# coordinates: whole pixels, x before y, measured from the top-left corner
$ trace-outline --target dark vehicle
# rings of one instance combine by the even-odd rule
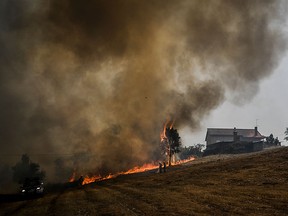
[[[21,193],[25,195],[43,195],[44,191],[43,183],[40,178],[26,178],[22,187],[21,188]]]

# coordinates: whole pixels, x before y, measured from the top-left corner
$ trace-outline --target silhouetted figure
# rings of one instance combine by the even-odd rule
[[[163,165],[163,171],[165,174],[166,170],[166,162],[164,160]]]
[[[78,185],[81,186],[82,186],[82,184],[84,180],[83,176],[81,175],[79,179],[78,180]]]
[[[162,173],[162,163],[159,162],[159,173]]]

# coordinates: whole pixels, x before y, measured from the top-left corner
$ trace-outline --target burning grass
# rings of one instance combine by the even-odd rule
[[[99,181],[107,180],[108,179],[115,178],[120,175],[124,175],[138,173],[154,170],[158,169],[159,165],[156,163],[145,163],[145,164],[141,166],[137,166],[130,169],[126,171],[120,172],[114,174],[110,174],[106,176],[96,175],[91,176],[87,175],[84,178],[82,182],[82,185],[84,185]],[[195,160],[195,158],[191,156],[187,159],[181,160],[176,161],[175,163],[171,164],[171,166],[182,164]],[[76,172],[74,171],[70,179],[69,178],[69,182],[75,182],[76,180]]]

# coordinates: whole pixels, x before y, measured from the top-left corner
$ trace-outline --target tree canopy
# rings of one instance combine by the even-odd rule
[[[36,178],[43,179],[45,176],[45,172],[40,169],[40,165],[36,163],[31,162],[31,161],[28,155],[27,154],[23,154],[20,161],[13,167],[12,166],[13,174],[13,180],[18,183],[21,184],[23,184],[26,178]]]
[[[266,141],[268,144],[272,144],[278,146],[276,145],[281,145],[281,143],[278,138],[279,137],[274,138],[273,134],[270,134],[267,138],[266,136]]]
[[[205,145],[203,144],[197,144],[193,146],[189,146],[187,147],[181,148],[181,152],[180,157],[182,159],[186,159],[192,156],[202,157],[203,153],[203,151],[202,151],[205,147]]]
[[[285,135],[284,140],[288,141],[288,127],[287,127],[284,133]]]
[[[182,144],[181,141],[181,139],[177,130],[172,127],[170,128],[167,127],[165,133],[165,137],[162,142],[162,143],[164,147],[165,154],[168,155],[168,162],[170,166],[171,164],[171,159],[174,154],[180,152],[180,148]]]

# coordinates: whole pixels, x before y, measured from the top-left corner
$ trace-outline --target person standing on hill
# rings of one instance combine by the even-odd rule
[[[159,162],[159,168],[158,172],[161,173],[162,173],[162,164],[163,163]]]
[[[166,170],[166,162],[164,160],[163,165],[163,171],[165,174]]]

